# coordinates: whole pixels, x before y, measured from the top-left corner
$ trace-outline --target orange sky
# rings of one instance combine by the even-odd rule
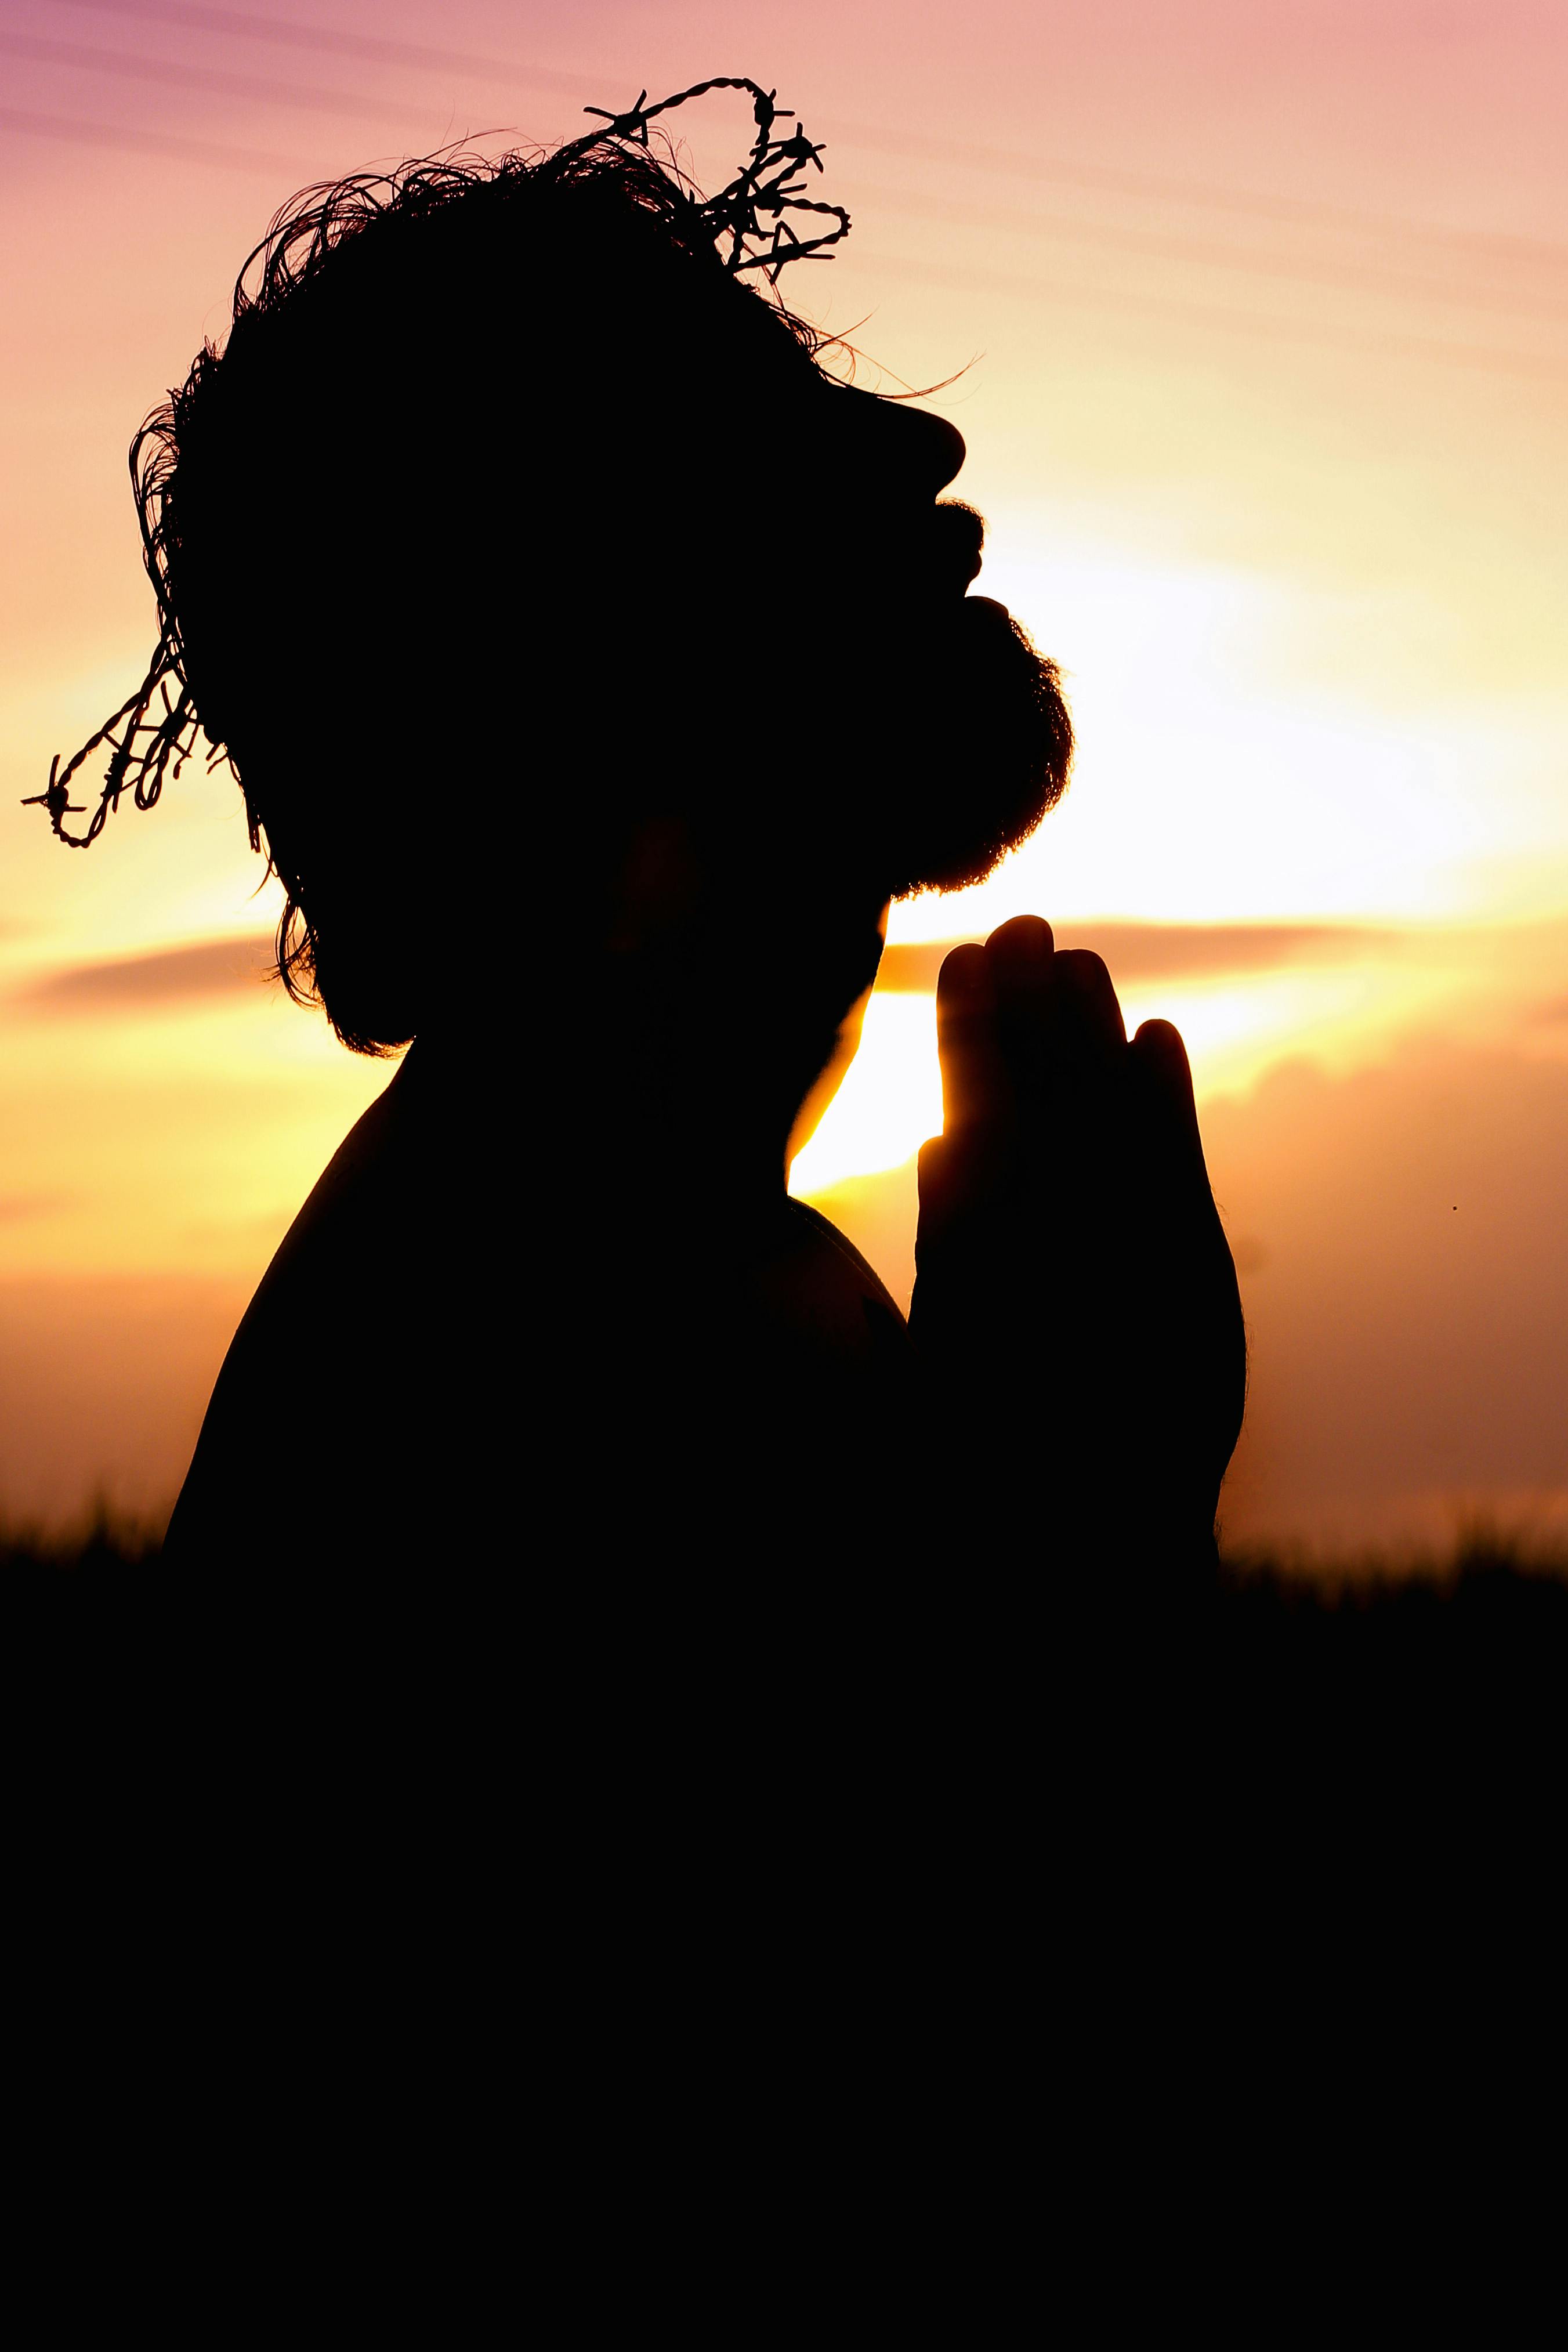
[[[826,189],[856,216],[842,258],[791,289],[898,380],[961,379],[936,400],[970,443],[960,489],[990,517],[986,578],[1067,668],[1082,751],[1068,803],[980,894],[897,908],[861,1056],[795,1175],[907,1287],[915,1150],[937,1103],[926,945],[1032,908],[1106,951],[1134,1018],[1166,1012],[1188,1034],[1253,1336],[1252,1412],[1226,1511],[1234,1528],[1344,1539],[1443,1526],[1463,1504],[1568,1513],[1568,168],[1561,133],[1568,17],[1547,5],[1249,5],[647,6],[132,6],[111,0],[13,0],[0,23],[0,346],[5,552],[0,640],[0,1503],[59,1514],[97,1478],[150,1507],[173,1490],[226,1332],[288,1218],[346,1126],[386,1078],[253,977],[272,915],[230,786],[184,779],[152,816],[120,815],[89,857],[61,850],[18,801],[136,682],[152,635],[123,461],[132,427],[223,321],[236,265],[295,185],[473,134],[492,145],[574,132],[581,109],[734,71],[769,81],[828,144]],[[698,177],[727,176],[747,125],[718,100],[682,119]]]

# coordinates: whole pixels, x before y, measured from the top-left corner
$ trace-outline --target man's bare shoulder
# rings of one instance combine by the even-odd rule
[[[902,1326],[905,1319],[873,1268],[837,1226],[805,1201],[790,1198],[787,1203],[791,1223],[800,1237],[800,1246],[832,1273],[837,1281],[853,1285],[859,1293],[881,1305]]]
[[[308,1193],[275,1253],[253,1304],[308,1279],[313,1262],[325,1247],[339,1252],[352,1233],[381,1223],[386,1213],[383,1203],[396,1184],[407,1145],[399,1092],[402,1070],[350,1129]]]
[[[905,1319],[874,1270],[840,1231],[825,1216],[801,1201],[789,1200],[777,1247],[761,1260],[754,1276],[753,1293],[759,1310],[791,1339],[835,1352],[875,1356],[906,1352],[910,1346]]]
[[[411,1248],[408,1202],[413,1192],[396,1077],[354,1125],[323,1171],[281,1241],[235,1334],[217,1380],[170,1535],[178,1555],[214,1549],[217,1527],[232,1529],[236,1498],[251,1490],[261,1464],[280,1490],[310,1490],[329,1454],[350,1458],[383,1447],[392,1435],[397,1392],[417,1409],[421,1387],[434,1377],[428,1317],[420,1308],[430,1290],[417,1244]]]

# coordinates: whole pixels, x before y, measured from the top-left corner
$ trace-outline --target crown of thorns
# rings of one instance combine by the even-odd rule
[[[139,810],[155,806],[169,770],[177,780],[204,730],[185,673],[183,648],[159,562],[158,533],[151,510],[172,471],[172,452],[161,446],[142,470],[141,450],[159,437],[156,417],[142,427],[131,446],[131,468],[138,497],[145,559],[158,598],[162,627],[151,666],[140,687],[64,765],[55,754],[45,791],[22,802],[46,808],[55,835],[70,846],[90,846],[128,790]],[[603,124],[557,150],[557,161],[612,140],[648,148],[650,125],[660,116],[715,90],[743,90],[751,96],[756,132],[751,148],[736,176],[716,196],[693,201],[693,217],[711,233],[731,274],[759,270],[775,286],[782,268],[804,259],[827,260],[852,226],[846,209],[806,195],[806,171],[823,171],[821,143],[811,142],[791,110],[776,104],[777,93],[744,77],[716,77],[648,105],[646,89],[622,113],[591,106],[582,110]],[[72,781],[88,760],[107,744],[110,757],[96,806],[83,833],[72,833],[64,819],[88,811],[70,798]],[[835,224],[806,237],[796,231],[790,215],[819,216]],[[209,770],[228,754],[219,741],[204,756]],[[259,847],[258,823],[254,808],[248,812],[251,846]],[[777,125],[796,122],[791,135],[778,135]]]
[[[847,235],[852,223],[845,208],[807,197],[801,175],[810,166],[822,173],[822,143],[811,142],[801,125],[791,137],[775,136],[775,124],[797,119],[790,109],[777,106],[777,94],[745,78],[714,78],[649,106],[645,89],[633,106],[620,115],[591,106],[583,110],[604,121],[607,129],[585,134],[567,152],[608,137],[648,146],[649,125],[656,117],[716,89],[743,89],[751,95],[757,133],[748,158],[727,187],[695,208],[717,242],[728,240],[726,267],[734,273],[760,268],[774,284],[785,265],[806,258],[831,259],[829,250]],[[837,224],[833,228],[802,239],[785,215],[789,213],[827,216]]]

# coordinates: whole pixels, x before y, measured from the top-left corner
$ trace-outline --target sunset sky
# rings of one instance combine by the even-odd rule
[[[932,1002],[937,945],[1030,909],[1107,955],[1130,1019],[1175,1018],[1193,1052],[1212,1173],[1239,1264],[1254,1361],[1249,1428],[1224,1507],[1230,1530],[1335,1545],[1447,1531],[1463,1510],[1568,1522],[1568,12],[1546,0],[1125,0],[756,5],[300,0],[248,10],[123,0],[9,0],[0,17],[0,1509],[63,1515],[97,1483],[141,1507],[172,1499],[221,1352],[255,1281],[331,1149],[388,1076],[259,981],[277,897],[259,883],[233,783],[190,770],[152,815],[124,810],[89,856],[64,850],[21,800],[137,683],[155,633],[124,465],[133,428],[225,324],[235,269],[295,187],[466,139],[486,151],[576,135],[584,104],[620,105],[721,72],[758,77],[826,144],[824,192],[855,218],[840,259],[791,273],[790,299],[855,341],[862,384],[954,383],[932,398],[969,443],[957,490],[989,518],[983,591],[1006,600],[1065,670],[1082,748],[1067,802],[981,890],[896,907],[859,1058],[792,1177],[908,1297],[915,1148],[940,1120]],[[698,181],[727,179],[750,132],[746,102],[714,99],[677,118]],[[518,865],[519,940],[544,887]]]

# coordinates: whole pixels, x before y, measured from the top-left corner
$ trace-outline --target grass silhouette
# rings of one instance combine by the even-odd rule
[[[1544,1663],[1568,1633],[1568,1546],[1478,1522],[1461,1530],[1448,1554],[1374,1552],[1314,1559],[1261,1547],[1247,1547],[1222,1557],[1220,1618],[1233,1638],[1255,1660],[1289,1651],[1296,1667],[1350,1665],[1371,1670],[1422,1662],[1457,1664],[1531,1654]]]
[[[8,1519],[0,1514],[0,1568],[16,1573],[28,1570],[88,1579],[154,1569],[160,1559],[166,1510],[146,1518],[120,1510],[105,1496],[95,1496],[83,1519],[59,1527]]]
[[[1232,1552],[1209,1596],[1175,1616],[1117,1605],[1128,1564],[1081,1563],[1009,1583],[1011,1622],[995,1612],[983,1550],[935,1566],[939,1610],[961,1659],[946,1697],[978,1756],[998,1707],[1047,1743],[1064,1740],[1095,1767],[1074,1801],[1087,1822],[1159,1803],[1210,1823],[1253,1855],[1287,1850],[1293,1822],[1328,1823],[1345,1853],[1369,1853],[1384,1838],[1403,1852],[1416,1817],[1447,1837],[1453,1822],[1532,1823],[1561,1783],[1561,1748],[1568,1717],[1568,1552],[1521,1533],[1471,1527],[1445,1554],[1342,1556],[1327,1562],[1258,1548]],[[324,1753],[338,1720],[358,1721],[376,1691],[421,1689],[426,1723],[474,1714],[493,1729],[511,1720],[512,1700],[493,1691],[542,1640],[610,1675],[625,1629],[593,1559],[568,1577],[518,1583],[511,1558],[462,1563],[443,1549],[424,1577],[379,1580],[371,1559],[324,1576],[281,1551],[276,1576],[160,1570],[160,1527],[99,1501],[73,1531],[0,1525],[0,1594],[9,1605],[10,1714],[37,1726],[38,1752],[79,1773],[183,1740],[236,1760],[248,1743],[266,1755],[279,1691],[309,1715]],[[726,1605],[709,1612],[714,1563],[670,1561],[660,1602],[685,1624],[675,1675],[702,1654],[705,1692],[753,1676],[739,1548],[716,1569]],[[918,1651],[932,1590],[920,1578],[908,1621]],[[862,1694],[867,1723],[889,1704],[885,1679],[872,1675]],[[648,1604],[647,1577],[627,1592],[627,1624]],[[844,1570],[844,1619],[855,1619],[854,1566]],[[685,1646],[711,1615],[712,1653]],[[812,1623],[836,1622],[838,1603],[825,1599]],[[886,1561],[864,1561],[873,1599]],[[768,1616],[770,1580],[758,1582],[759,1615]]]
[[[1324,1629],[1324,1639],[1375,1626],[1415,1633],[1435,1616],[1460,1617],[1479,1628],[1511,1617],[1542,1626],[1568,1623],[1568,1541],[1544,1541],[1528,1533],[1478,1521],[1463,1528],[1448,1552],[1385,1551],[1314,1556],[1283,1547],[1245,1545],[1222,1553],[1221,1598],[1226,1615],[1260,1626],[1276,1619],[1282,1630],[1313,1622]],[[76,1524],[60,1527],[9,1520],[0,1512],[0,1569],[88,1580],[156,1570],[166,1512],[144,1517],[123,1511],[100,1494]]]

